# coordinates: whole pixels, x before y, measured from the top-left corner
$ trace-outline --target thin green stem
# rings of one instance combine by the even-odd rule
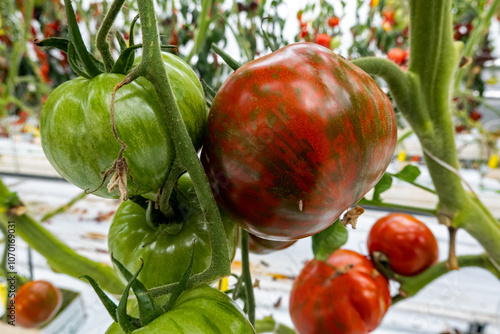
[[[78,25],[73,7],[70,0],[64,0],[65,6],[66,15],[69,27],[69,31],[70,39],[75,47],[76,53],[78,57],[83,64],[86,71],[92,78],[100,74],[101,72],[94,63],[91,58],[87,50],[80,32]]]
[[[431,267],[418,275],[410,277],[405,277],[397,275],[396,276],[397,281],[401,283],[400,291],[402,291],[404,295],[408,297],[413,296],[428,284],[450,271],[447,265],[447,261],[443,261]],[[468,267],[479,267],[489,271],[499,279],[500,279],[500,269],[494,265],[486,254],[482,254],[478,255],[466,255],[457,257],[459,268]]]
[[[392,177],[397,178],[403,181],[416,187],[431,193],[436,195],[436,191],[430,188],[424,186],[415,182],[411,181],[401,178],[396,174],[394,174],[386,172],[386,174],[390,175]]]
[[[193,46],[185,60],[189,64],[192,58],[196,54],[198,54],[206,38],[206,34],[210,24],[211,20],[209,13],[210,9],[213,4],[213,0],[202,0],[202,11],[200,14],[201,20],[199,23],[199,27],[196,32],[195,41]]]
[[[255,323],[255,300],[249,262],[249,249],[248,232],[242,229],[241,230],[241,245],[242,267],[242,275],[245,286],[246,296],[246,307],[248,315],[249,320],[253,326]]]
[[[76,203],[87,196],[87,193],[83,192],[82,192],[67,203],[63,205],[55,210],[50,212],[43,216],[40,220],[40,222],[44,222],[57,215],[62,213],[66,211],[70,208]]]
[[[111,5],[98,31],[96,38],[96,46],[100,53],[103,59],[106,72],[110,72],[114,64],[114,60],[110,50],[110,46],[107,40],[107,38],[114,22],[124,4],[125,0],[114,0]]]
[[[408,212],[416,214],[420,214],[436,216],[438,212],[434,209],[431,209],[419,207],[403,205],[391,203],[376,201],[367,200],[366,198],[362,198],[357,204],[363,207],[377,207],[391,209]]]
[[[135,71],[145,76],[153,85],[157,94],[161,107],[164,112],[165,122],[169,128],[175,148],[176,157],[190,175],[193,182],[202,211],[208,223],[208,230],[212,251],[212,260],[210,266],[204,271],[191,277],[187,285],[189,287],[208,282],[230,275],[230,263],[227,242],[219,211],[206,176],[181,116],[164,66],[160,48],[159,35],[153,0],[139,0],[138,4],[143,38],[143,59]],[[170,293],[175,289],[175,284],[154,289],[149,292],[154,296]]]

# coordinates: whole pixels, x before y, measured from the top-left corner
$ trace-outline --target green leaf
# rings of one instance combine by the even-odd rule
[[[392,183],[392,177],[388,174],[386,172],[374,188],[373,201],[380,202],[382,201],[380,195],[391,187]]]
[[[256,333],[262,333],[273,332],[276,325],[276,323],[273,317],[271,316],[267,316],[262,319],[256,320],[255,325],[255,326]]]
[[[418,177],[421,173],[418,167],[411,165],[407,165],[407,166],[402,169],[402,170],[395,174],[393,176],[399,179],[409,182],[414,182]]]
[[[342,224],[339,219],[326,229],[317,234],[312,236],[312,246],[314,255],[317,260],[325,261],[332,253],[346,243],[348,236],[347,230],[343,224]]]

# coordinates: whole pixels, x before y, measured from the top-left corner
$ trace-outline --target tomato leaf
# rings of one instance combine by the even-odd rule
[[[117,306],[104,292],[99,286],[97,282],[94,279],[87,275],[83,275],[79,277],[79,278],[87,280],[94,290],[105,307],[112,318],[115,322],[118,322],[117,317]]]
[[[381,202],[382,200],[380,195],[391,187],[392,183],[392,178],[389,174],[385,173],[374,188],[374,191],[372,200],[377,202]]]
[[[393,176],[404,181],[410,182],[414,182],[418,177],[421,173],[418,167],[411,165],[407,165],[407,166],[402,169],[402,170],[395,174],[393,174]]]
[[[329,256],[332,253],[346,243],[348,236],[347,230],[340,220],[336,220],[333,224],[326,229],[312,236],[312,247],[314,255],[317,260],[325,261]]]

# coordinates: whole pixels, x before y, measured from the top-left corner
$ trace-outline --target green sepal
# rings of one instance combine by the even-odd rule
[[[130,26],[129,37],[129,45],[134,45],[134,28],[136,23],[139,18],[139,14],[137,14],[132,21]],[[132,52],[129,57],[126,65],[126,69],[130,70],[132,67],[134,63],[135,59],[135,53]]]
[[[347,230],[338,218],[335,222],[326,229],[312,236],[312,248],[316,259],[322,261],[326,261],[331,254],[342,246],[346,243],[348,238],[348,234]]]
[[[192,273],[192,269],[194,260],[194,250],[195,240],[193,240],[192,245],[192,251],[191,258],[186,270],[183,275],[178,284],[177,284],[168,301],[163,307],[165,309],[165,313],[171,310],[175,303],[178,298],[186,288]]]
[[[77,58],[78,56],[74,47],[71,41],[68,45],[68,54],[67,52],[68,58],[68,62],[74,72],[79,76],[86,77],[84,78],[90,79],[92,78],[85,70],[81,68]]]
[[[243,65],[237,61],[224,51],[215,44],[213,42],[211,46],[215,53],[219,55],[226,63],[226,64],[234,70],[236,70]]]
[[[203,89],[205,94],[205,98],[208,108],[210,109],[212,105],[217,92],[211,87],[202,79],[201,81]]]
[[[120,269],[128,281],[128,283],[124,290],[117,308],[117,321],[121,328],[127,333],[131,332],[141,327],[141,322],[138,318],[134,318],[127,314],[127,305],[129,293],[131,286],[133,286],[136,281],[137,277],[142,269],[144,264],[141,258],[142,264],[138,270],[133,276],[125,269],[128,275],[126,277],[120,267]],[[112,260],[115,264],[119,262],[112,257]]]
[[[120,47],[120,52],[122,52],[127,48],[127,44],[123,36],[117,31],[115,34],[115,35]]]
[[[155,207],[155,203],[151,201],[150,200],[147,204],[146,212],[145,216],[146,220],[146,223],[153,229],[157,229],[158,227],[158,222],[157,224],[159,214],[161,214],[159,210],[155,210],[154,205]]]
[[[142,44],[138,44],[125,48],[121,53],[114,65],[111,71],[111,73],[113,73],[126,74],[130,69],[132,65],[128,69],[129,62],[129,58],[133,55],[135,50],[142,47]]]
[[[131,287],[137,299],[138,303],[140,320],[143,326],[148,324],[158,317],[162,315],[164,311],[161,306],[159,306],[151,296],[148,291],[145,287],[137,278],[137,277],[142,269],[144,264],[143,260],[141,259],[142,264],[136,274],[132,276],[132,274],[117,260],[112,256],[111,257],[113,262],[120,271],[126,280],[130,281],[125,289],[124,296],[126,292],[128,299],[128,291]],[[126,311],[126,300],[125,302],[125,313]],[[120,300],[120,305],[122,302]]]
[[[117,316],[117,306],[104,292],[99,286],[97,282],[94,279],[87,275],[83,275],[78,278],[87,280],[90,285],[91,285],[101,301],[114,321],[118,323]]]
[[[65,38],[61,38],[53,37],[52,38],[48,38],[41,40],[35,39],[34,44],[40,47],[51,47],[56,48],[68,54],[68,50],[69,40]]]

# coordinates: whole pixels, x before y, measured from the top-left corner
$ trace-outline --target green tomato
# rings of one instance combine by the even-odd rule
[[[41,112],[40,126],[43,149],[52,166],[66,179],[80,188],[94,190],[101,184],[104,172],[114,165],[121,147],[113,134],[110,113],[111,98],[115,86],[124,80],[125,75],[105,73],[90,79],[80,77],[62,84],[50,94]],[[133,82],[117,90],[115,100],[115,122],[118,136],[128,146],[122,154],[128,165],[129,176],[127,182],[129,194],[136,195],[156,191],[164,184],[174,157],[174,146],[153,85],[142,76]],[[164,53],[163,57],[167,73],[182,117],[196,149],[201,147],[206,124],[207,113],[202,86],[193,70],[183,61],[175,55]],[[107,181],[93,194],[108,198],[118,198],[118,191],[107,192]]]
[[[146,326],[136,330],[132,333],[162,334],[166,333],[171,334],[218,334],[222,333],[233,334],[251,334],[256,332],[234,301],[222,292],[206,285],[201,285],[190,290],[185,291],[176,301],[171,311],[168,312],[157,318]],[[120,334],[124,333],[118,323],[113,323],[108,329],[106,334]],[[138,315],[138,308],[136,307],[132,310],[131,315],[137,317]]]
[[[177,188],[177,199],[180,210],[183,214],[182,229],[177,234],[168,234],[166,221],[161,223],[156,229],[146,222],[146,211],[142,206],[130,201],[123,202],[116,213],[108,235],[109,252],[131,272],[137,272],[141,263],[140,258],[144,259],[144,266],[139,276],[139,280],[148,288],[165,285],[179,281],[184,273],[191,258],[193,241],[195,241],[192,273],[196,274],[205,270],[211,263],[212,254],[207,224],[201,211],[191,179],[186,173],[179,180]],[[221,214],[227,239],[230,261],[234,258],[238,240],[238,226],[222,211]]]

